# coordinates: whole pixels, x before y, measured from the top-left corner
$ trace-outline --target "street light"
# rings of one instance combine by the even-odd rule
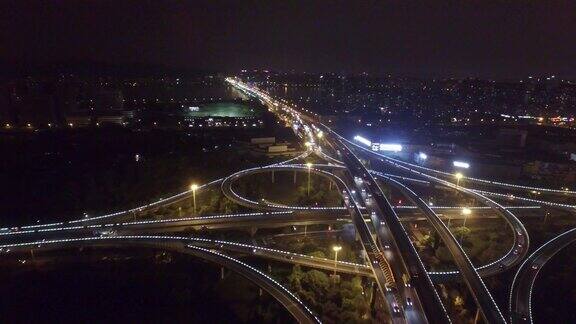
[[[313,163],[306,163],[306,165],[308,169],[308,179],[307,190],[307,194],[309,197],[310,189],[310,175],[312,164]]]
[[[196,200],[195,193],[198,188],[198,185],[194,184],[193,183],[190,187],[191,190],[193,194],[193,207],[194,215],[196,215]]]
[[[462,210],[462,215],[464,215],[464,221],[462,227],[465,227],[466,222],[468,215],[469,215],[473,212],[472,211],[470,208],[464,207]],[[460,239],[460,240],[461,245],[463,241],[464,231],[463,229],[462,232]]]
[[[464,207],[462,210],[462,215],[466,216],[464,218],[463,227],[465,227],[465,225],[468,215],[469,215],[473,212],[472,211],[470,208]]]
[[[459,187],[459,183],[462,178],[463,178],[463,174],[461,173],[456,173],[455,176],[457,180],[457,187]]]
[[[334,275],[338,274],[337,273],[337,260],[338,252],[343,248],[340,246],[333,246],[333,251],[335,252],[334,269]]]

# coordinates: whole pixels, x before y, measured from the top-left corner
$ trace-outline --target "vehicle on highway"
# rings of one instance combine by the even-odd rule
[[[404,283],[405,287],[411,287],[410,278],[410,276],[406,273],[402,275],[402,279]]]
[[[108,229],[110,230],[103,230],[97,231],[97,234],[101,236],[101,237],[108,236],[114,236],[116,235],[116,231],[114,230]]]

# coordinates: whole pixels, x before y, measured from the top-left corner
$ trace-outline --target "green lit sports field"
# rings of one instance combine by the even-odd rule
[[[188,108],[184,108],[188,116],[195,117],[252,117],[260,115],[256,110],[245,105],[234,103],[212,103],[214,104],[209,104],[198,106],[196,111],[196,107]]]

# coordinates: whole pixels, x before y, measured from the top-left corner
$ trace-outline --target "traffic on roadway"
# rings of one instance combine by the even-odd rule
[[[513,323],[532,321],[531,298],[532,287],[539,271],[552,256],[576,239],[576,229],[565,232],[540,247],[527,258],[530,242],[527,230],[512,210],[537,210],[541,205],[575,212],[576,205],[518,196],[501,190],[525,191],[567,196],[576,195],[575,191],[533,187],[463,176],[467,182],[477,184],[476,188],[468,188],[452,182],[453,174],[403,161],[371,150],[346,139],[321,122],[315,113],[303,111],[271,96],[257,88],[234,78],[226,78],[231,85],[282,113],[280,117],[292,125],[292,129],[305,145],[305,153],[282,162],[239,171],[233,174],[142,206],[112,213],[60,222],[0,228],[0,256],[40,249],[45,250],[87,246],[138,246],[169,250],[195,256],[235,271],[253,282],[276,298],[300,323],[320,323],[319,317],[294,294],[268,275],[248,264],[228,255],[251,256],[330,271],[373,278],[378,288],[378,297],[385,304],[393,323],[447,323],[452,322],[434,283],[463,278],[486,323],[507,323],[505,318],[481,277],[503,272],[521,263],[513,282],[510,297],[510,319]],[[251,244],[201,237],[176,236],[166,234],[191,228],[205,230],[246,227],[253,228],[336,223],[352,223],[363,250],[364,262],[356,263],[317,257]],[[446,190],[453,190],[479,201],[483,206],[469,207],[480,211],[493,212],[506,221],[513,237],[512,247],[496,261],[474,267],[463,248],[443,222],[444,216],[436,212],[458,212],[459,206],[430,206],[407,184],[419,186],[433,184]],[[264,200],[249,199],[234,191],[234,184],[243,177],[274,172],[304,172],[328,179],[341,193],[343,204],[338,206],[290,206]],[[198,216],[158,220],[137,219],[147,211],[155,211],[196,196],[196,192],[217,185],[227,198],[241,206],[258,211],[235,214]],[[449,250],[457,268],[450,271],[427,271],[402,222],[413,220],[425,221],[431,224]],[[374,177],[403,194],[412,205],[392,206]],[[488,197],[513,198],[532,206],[504,206]],[[313,154],[327,163],[303,164],[299,161]],[[368,170],[355,152],[371,162],[373,170]],[[482,186],[492,187],[493,191],[477,189]],[[411,214],[400,219],[398,213]],[[401,175],[389,172],[399,171]]]

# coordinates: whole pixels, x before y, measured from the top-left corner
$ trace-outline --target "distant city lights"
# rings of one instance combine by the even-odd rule
[[[372,150],[375,151],[383,151],[398,152],[402,151],[402,145],[398,144],[385,144],[373,143],[372,146]]]
[[[372,144],[373,143],[369,140],[361,136],[358,135],[354,137],[354,141],[355,140],[367,146],[371,146]]]
[[[381,151],[398,152],[402,151],[402,145],[398,144],[384,143],[374,143],[367,139],[359,135],[354,136],[354,140],[359,142],[365,145],[370,147],[374,151]]]
[[[455,167],[468,169],[470,166],[470,164],[466,162],[458,161],[453,161],[453,164]]]

